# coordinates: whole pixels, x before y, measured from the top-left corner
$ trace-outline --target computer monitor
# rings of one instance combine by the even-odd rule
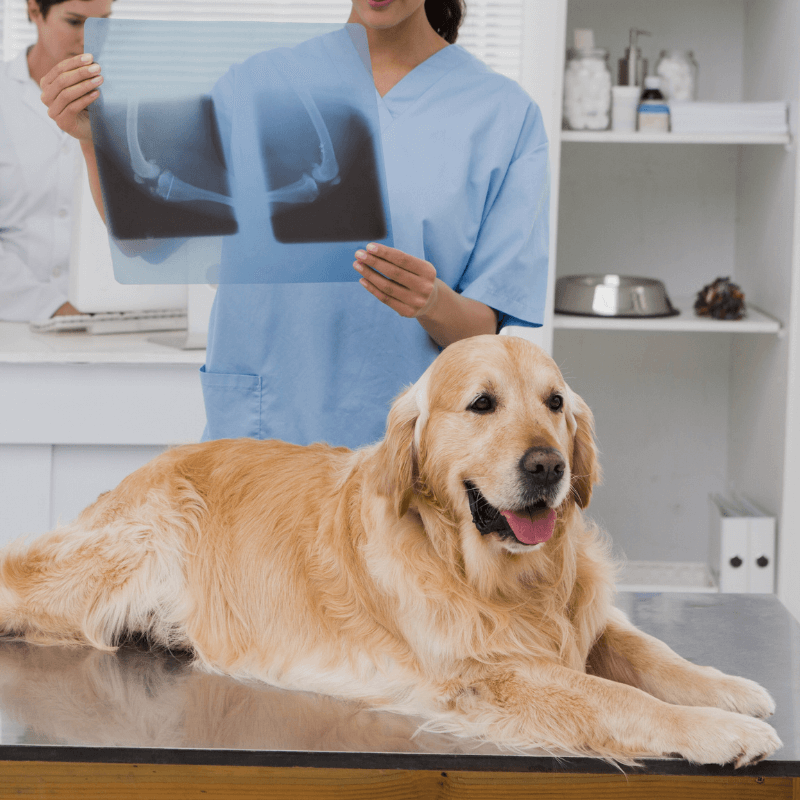
[[[95,206],[90,189],[86,167],[81,160],[75,184],[74,213],[70,259],[69,300],[75,308],[84,313],[127,311],[144,311],[187,308],[187,287],[183,285],[122,285],[115,280],[107,229]]]

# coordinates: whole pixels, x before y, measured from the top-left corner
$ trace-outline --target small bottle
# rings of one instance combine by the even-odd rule
[[[643,87],[643,80],[648,70],[648,61],[642,58],[641,50],[638,46],[638,37],[642,35],[651,36],[650,32],[634,28],[629,30],[630,40],[629,46],[626,50],[624,58],[618,60],[618,86],[636,86]]]
[[[669,107],[661,89],[661,79],[656,76],[647,76],[644,83],[644,90],[641,96],[638,111],[638,128],[640,132],[649,133],[664,133],[669,131]]]

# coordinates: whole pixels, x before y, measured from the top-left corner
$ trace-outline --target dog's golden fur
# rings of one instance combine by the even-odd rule
[[[485,336],[452,344],[392,406],[383,442],[355,451],[320,444],[302,447],[274,441],[224,440],[172,449],[124,480],[71,523],[31,543],[11,545],[0,555],[0,632],[42,643],[77,643],[111,650],[126,631],[145,631],[155,643],[191,649],[199,666],[236,676],[259,678],[275,685],[367,700],[372,705],[425,716],[434,728],[480,737],[511,748],[541,747],[628,761],[638,756],[676,753],[698,762],[750,764],[781,746],[772,728],[755,718],[773,713],[772,699],[758,684],[685,662],[665,645],[637,630],[614,608],[612,567],[605,540],[583,514],[599,475],[591,413],[544,352],[521,338]],[[508,535],[480,533],[471,515],[465,482],[473,483],[492,507],[526,513],[530,471],[521,460],[531,451],[554,453],[561,460],[548,501],[558,514],[551,538],[532,546]]]

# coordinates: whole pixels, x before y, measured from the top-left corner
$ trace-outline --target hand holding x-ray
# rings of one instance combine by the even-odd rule
[[[379,300],[402,316],[412,318],[423,317],[436,302],[441,281],[437,282],[436,268],[429,262],[394,248],[371,243],[366,250],[356,251],[356,260],[353,266],[361,276],[359,283]]]
[[[92,134],[87,107],[99,97],[99,87],[103,82],[100,65],[94,62],[91,54],[82,54],[65,60],[56,65],[41,81],[42,101],[48,108],[48,114],[62,130],[81,141],[91,141]]]
[[[229,23],[182,23],[103,19],[87,23],[86,46],[103,64],[102,78],[97,65],[73,58],[48,75],[42,96],[60,127],[88,144],[87,109],[106,220],[111,234],[115,276],[122,283],[270,283],[351,281],[357,278],[350,268],[353,250],[368,240],[392,245],[377,107],[364,31],[360,26]]]

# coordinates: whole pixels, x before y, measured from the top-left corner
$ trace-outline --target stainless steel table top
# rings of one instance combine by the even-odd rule
[[[114,655],[87,648],[39,647],[11,641],[0,642],[0,760],[21,760],[390,768],[399,769],[475,769],[521,771],[606,772],[615,769],[599,759],[505,754],[495,748],[439,734],[415,733],[420,720],[366,709],[358,704],[306,693],[291,692],[194,671],[185,659],[126,646]],[[754,679],[770,691],[778,705],[771,720],[785,747],[757,766],[747,769],[748,774],[800,776],[800,626],[774,596],[762,595],[621,593],[618,602],[636,625],[666,642],[688,660]],[[733,769],[695,766],[678,759],[647,759],[646,770],[662,774],[722,774]]]

